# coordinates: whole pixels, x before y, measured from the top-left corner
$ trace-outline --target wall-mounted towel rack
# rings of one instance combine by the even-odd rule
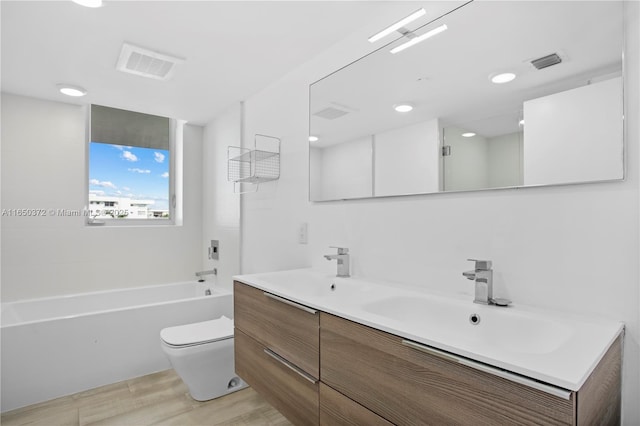
[[[280,173],[280,139],[275,137],[259,134],[254,135],[254,148],[252,149],[233,146],[228,146],[228,181],[234,182],[234,193],[240,194],[258,191],[259,185],[262,183],[279,179]],[[252,189],[248,190],[243,190],[242,184],[249,184]]]

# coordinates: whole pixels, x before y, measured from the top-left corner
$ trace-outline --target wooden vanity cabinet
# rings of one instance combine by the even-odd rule
[[[234,282],[235,334],[235,371],[271,404],[296,425],[428,425],[619,425],[621,420],[620,401],[622,335],[614,342],[578,392],[562,389],[404,339],[400,337],[295,303],[239,282]]]
[[[234,284],[235,366],[237,374],[294,424],[301,425],[317,425],[319,420],[319,312],[236,281]]]
[[[321,318],[321,372],[322,382],[386,420],[398,425],[421,424],[495,425],[499,424],[524,425],[619,424],[620,418],[619,388],[620,384],[620,339],[616,342],[592,375],[599,385],[590,386],[588,381],[579,392],[567,392],[567,399],[458,363],[450,359],[421,351],[403,344],[402,338],[328,314],[322,313]],[[582,409],[591,412],[580,419]],[[588,404],[597,404],[589,408]]]
[[[330,426],[391,426],[394,425],[366,408],[321,382],[320,387],[320,424]]]
[[[318,381],[306,378],[297,371],[294,367],[270,353],[264,346],[236,328],[235,335],[235,359],[236,373],[250,385],[274,407],[295,425],[317,425],[319,412]]]

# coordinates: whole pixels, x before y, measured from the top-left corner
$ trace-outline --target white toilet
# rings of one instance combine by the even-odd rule
[[[235,373],[234,360],[234,341],[233,337],[234,329],[233,320],[223,316],[218,319],[167,328],[163,329],[160,334],[163,350],[167,355],[173,367],[187,386],[190,394],[195,400],[204,401],[216,398],[241,389],[247,386]]]

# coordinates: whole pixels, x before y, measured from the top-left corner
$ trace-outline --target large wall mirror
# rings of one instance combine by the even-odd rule
[[[315,201],[547,185],[616,180],[623,179],[623,98],[622,94],[623,2],[614,1],[475,1],[467,3],[439,17],[429,16],[432,2],[412,2],[412,9],[425,8],[426,15],[399,29],[386,41],[379,41],[380,49],[310,85],[310,200]],[[391,50],[428,33],[435,35],[394,54]],[[394,110],[406,104],[411,111]],[[494,78],[510,81],[493,82]]]

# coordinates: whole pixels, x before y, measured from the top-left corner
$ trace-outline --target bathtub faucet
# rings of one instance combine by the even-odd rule
[[[217,268],[213,268],[215,269],[197,272],[194,274],[199,278],[198,280],[199,282],[203,282],[205,281],[203,277],[203,276],[208,275],[217,275]]]
[[[337,255],[323,255],[328,260],[337,259],[337,277],[350,277],[349,270],[350,270],[349,263],[349,248],[345,248],[330,246],[337,249]]]

